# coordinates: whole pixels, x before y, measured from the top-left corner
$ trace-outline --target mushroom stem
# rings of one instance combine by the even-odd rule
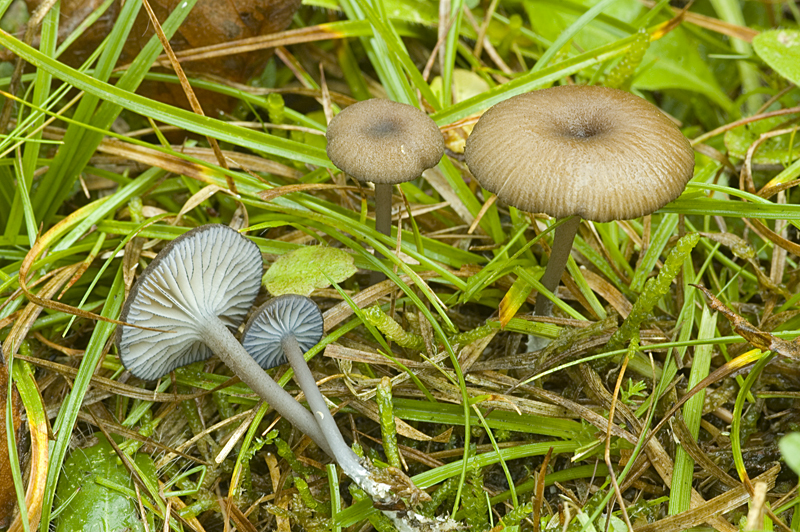
[[[581,216],[575,215],[568,219],[561,225],[556,228],[550,256],[545,272],[540,281],[545,288],[551,292],[555,293],[569,258],[573,242],[581,222]],[[536,299],[534,316],[551,316],[553,303],[540,292]]]
[[[361,463],[358,457],[345,442],[333,418],[310,370],[295,336],[287,333],[281,340],[283,351],[294,371],[295,378],[305,395],[313,414],[314,418],[331,448],[334,457],[346,475],[367,491],[364,485],[371,478],[369,472]]]
[[[375,183],[375,208],[376,230],[382,234],[389,236],[391,234],[392,216],[392,184],[384,183]],[[384,280],[386,276],[381,272],[372,272],[370,280],[371,284],[375,284]],[[384,257],[376,250],[375,257],[380,260]]]
[[[376,230],[385,235],[390,235],[391,227],[392,192],[393,184],[375,183],[376,226]]]
[[[289,394],[270,377],[264,371],[247,352],[221,320],[215,316],[201,317],[200,335],[204,343],[246,384],[263,399],[267,401],[277,412],[314,441],[325,453],[334,458],[339,459],[329,446],[328,441],[313,416]]]

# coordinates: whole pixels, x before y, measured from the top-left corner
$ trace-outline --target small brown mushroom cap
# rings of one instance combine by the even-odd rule
[[[515,96],[492,107],[480,118],[466,143],[465,156],[470,170],[483,187],[497,195],[500,200],[527,212],[541,212],[559,218],[575,215],[597,222],[636,218],[654,212],[679,196],[693,175],[694,153],[687,139],[666,115],[644,99],[621,90],[592,86],[561,86]]]
[[[382,99],[370,99],[349,106],[332,119],[327,130],[327,153],[332,162],[340,169],[360,181],[368,181],[379,184],[397,184],[419,177],[423,171],[436,165],[443,155],[444,149],[443,137],[435,123],[428,115],[413,106]]]

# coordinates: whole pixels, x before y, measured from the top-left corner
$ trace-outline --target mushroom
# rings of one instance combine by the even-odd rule
[[[309,298],[301,295],[287,294],[273,298],[256,310],[246,324],[242,338],[242,344],[253,359],[258,361],[263,367],[273,367],[284,363],[288,360],[294,371],[294,376],[304,393],[315,418],[336,460],[348,476],[361,486],[370,474],[355,454],[345,442],[329,410],[304,357],[304,353],[319,342],[324,332],[323,318],[316,304]]]
[[[547,290],[554,292],[562,276],[581,217],[596,222],[630,219],[650,214],[679,196],[693,175],[694,153],[688,141],[673,122],[655,106],[639,97],[620,90],[594,86],[561,86],[515,96],[492,107],[479,119],[466,143],[465,156],[470,171],[485,189],[496,194],[499,200],[530,213],[545,213],[559,220],[572,217],[556,229],[550,258],[541,281]],[[553,304],[540,293],[537,297],[534,313],[539,316],[551,316]]]
[[[243,321],[259,291],[262,268],[262,258],[258,247],[251,241],[226,225],[212,224],[195,228],[176,238],[163,248],[137,279],[123,307],[120,319],[128,323],[162,330],[156,331],[124,326],[117,328],[116,341],[121,362],[134,376],[147,380],[154,380],[179,367],[217,355],[237,376],[285,418],[313,440],[330,456],[334,456],[313,416],[277,383],[271,379],[230,332]]]
[[[303,357],[303,352],[318,342],[322,334],[322,318],[312,301],[299,296],[280,297],[270,301],[248,324],[248,338],[255,339],[262,318],[283,315],[281,323],[264,320],[265,329],[274,328],[278,333],[264,335],[273,340],[265,342],[267,355],[253,358],[231,332],[244,318],[259,291],[262,268],[261,253],[254,243],[229,227],[215,224],[193,229],[166,245],[139,277],[123,307],[120,319],[132,325],[146,325],[148,329],[120,325],[117,331],[116,342],[121,362],[135,376],[148,380],[159,378],[178,367],[216,355],[247,385],[341,465],[346,474],[372,497],[383,504],[395,504],[398,493],[409,493],[416,496],[426,495],[399,471],[383,470],[374,476],[345,443],[327,408]],[[276,356],[278,346],[288,356],[315,415],[304,408],[287,392],[264,373],[264,369],[281,362]],[[410,509],[394,510],[382,510],[402,532],[423,529],[442,532],[456,529],[458,524],[447,518],[428,518]]]
[[[412,499],[430,500],[426,493],[415,486],[411,480],[400,471],[392,468],[373,473],[367,467],[345,442],[329,410],[304,357],[304,352],[319,342],[323,333],[323,318],[316,304],[305,296],[286,294],[272,299],[256,310],[246,324],[243,334],[242,343],[254,359],[264,366],[279,365],[288,360],[294,370],[295,378],[303,391],[317,421],[336,460],[346,475],[375,500],[389,507],[382,510],[399,531],[427,530],[443,532],[458,529],[457,524],[449,519],[427,517],[405,507],[402,511],[395,508],[398,494],[403,493]]]
[[[444,140],[435,122],[425,113],[413,106],[382,99],[371,99],[353,104],[342,111],[330,121],[326,135],[328,156],[335,166],[360,181],[375,183],[376,209],[376,231],[389,236],[391,225],[392,185],[412,180],[421,175],[423,171],[436,165],[444,154]],[[381,274],[373,275],[373,283],[383,278]]]

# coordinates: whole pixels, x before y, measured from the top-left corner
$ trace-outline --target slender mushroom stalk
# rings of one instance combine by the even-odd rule
[[[258,360],[268,367],[280,365],[288,360],[294,371],[295,378],[303,391],[310,406],[315,420],[335,458],[346,475],[362,487],[367,484],[374,492],[370,473],[357,456],[345,442],[329,410],[304,357],[305,352],[319,342],[324,332],[323,318],[316,304],[308,298],[300,295],[287,294],[272,299],[257,309],[246,324],[243,335],[242,343],[252,359]],[[381,498],[387,497],[383,488]]]
[[[581,220],[580,216],[572,216],[555,230],[552,249],[546,269],[540,281],[545,288],[555,294],[557,288],[568,261],[573,241],[577,233]],[[537,295],[534,311],[534,316],[551,316],[553,303],[541,293]]]
[[[581,218],[597,222],[637,218],[654,212],[679,196],[693,175],[694,153],[688,141],[667,116],[646,100],[621,90],[592,86],[561,86],[514,96],[492,107],[479,119],[466,143],[465,156],[470,170],[483,187],[497,195],[498,199],[525,212],[549,214],[559,220],[571,216],[575,217],[556,229],[551,256],[541,283],[554,293],[563,273]],[[539,293],[534,315],[551,316],[552,304]]]
[[[372,99],[353,104],[342,111],[329,123],[327,131],[327,154],[335,166],[360,181],[374,183],[376,199],[376,230],[385,235],[390,235],[391,221],[392,186],[417,178],[427,169],[436,165],[444,154],[444,140],[435,122],[425,113],[413,106],[382,99]],[[385,277],[379,272],[373,272],[371,284],[381,281]],[[375,256],[380,259],[381,255],[376,252]]]
[[[375,183],[375,209],[376,207],[375,223],[376,231],[387,236],[391,234],[392,216],[392,193],[393,185],[386,183]],[[375,253],[377,258],[382,258],[379,254]],[[379,278],[377,282],[381,282]]]
[[[203,340],[222,361],[246,384],[256,393],[270,404],[274,409],[302,432],[307,435],[327,454],[338,461],[337,453],[329,446],[330,440],[308,411],[271,378],[265,374],[263,369],[249,356],[242,346],[224,325],[219,320],[209,319],[203,323],[201,336]]]
[[[303,391],[310,406],[314,417],[319,425],[327,442],[331,448],[335,458],[346,474],[360,485],[370,474],[360,462],[357,456],[345,442],[334,420],[307,364],[295,336],[289,333],[281,339],[281,346],[290,364],[294,370],[295,378]]]
[[[270,378],[233,335],[230,329],[241,323],[259,291],[262,268],[262,257],[257,246],[234,230],[224,225],[213,224],[194,229],[175,239],[164,248],[140,275],[123,307],[121,321],[163,329],[163,332],[129,327],[118,327],[116,339],[121,362],[133,375],[146,380],[154,380],[181,366],[217,355],[245,383],[284,417],[314,441],[330,456],[334,456],[313,416],[287,392]]]
[[[295,378],[303,391],[315,418],[335,458],[347,476],[376,501],[386,504],[392,504],[396,501],[398,492],[404,492],[419,497],[426,497],[425,491],[420,490],[401,472],[394,470],[370,471],[366,462],[361,460],[345,442],[306,362],[304,352],[312,347],[321,339],[323,332],[323,319],[317,306],[307,297],[296,295],[282,295],[269,301],[256,310],[245,327],[242,343],[255,360],[259,360],[262,365],[279,365],[288,360],[294,371]],[[407,509],[403,511],[384,510],[385,514],[391,518],[398,530],[404,531],[425,530],[438,531],[455,530],[458,524],[448,519],[429,518]]]

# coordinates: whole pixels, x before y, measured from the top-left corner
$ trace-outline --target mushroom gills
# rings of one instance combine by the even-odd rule
[[[123,307],[120,319],[131,324],[162,328],[163,332],[124,326],[118,327],[116,340],[121,362],[134,376],[147,380],[155,380],[186,364],[209,358],[213,352],[246,384],[288,420],[311,438],[329,455],[333,455],[318,425],[311,414],[263,371],[236,339],[229,328],[242,321],[259,291],[263,266],[260,250],[253,242],[229,227],[218,224],[211,224],[190,230],[166,245],[140,275]]]

